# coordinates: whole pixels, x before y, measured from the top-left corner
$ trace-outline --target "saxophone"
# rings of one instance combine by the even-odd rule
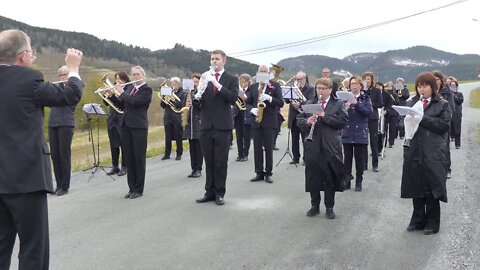
[[[263,119],[263,113],[266,106],[266,104],[262,101],[258,101],[257,103],[258,113],[255,120],[257,123],[261,123]],[[259,100],[260,96],[264,93],[266,86],[266,84],[262,87],[260,82],[258,92],[258,96],[257,100]]]
[[[188,123],[189,116],[190,112],[189,104],[193,103],[192,102],[191,91],[190,89],[187,93],[186,102],[185,106],[178,111],[181,113],[181,123],[184,128],[185,128]]]

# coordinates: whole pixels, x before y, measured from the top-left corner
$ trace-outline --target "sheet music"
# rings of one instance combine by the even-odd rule
[[[285,86],[281,86],[282,92],[282,96],[284,99],[288,99],[297,100],[299,99],[294,89],[297,87]]]
[[[422,115],[423,117],[423,111],[421,112],[417,109],[412,107],[404,106],[402,106],[392,105],[392,108],[396,110],[399,114],[403,116],[404,115],[409,115],[413,116],[418,115]]]
[[[338,98],[342,100],[347,101],[355,99],[354,95],[350,92],[346,91],[337,91],[336,94]]]
[[[269,83],[270,77],[269,73],[261,72],[257,72],[256,75],[256,79],[255,77],[256,82],[261,83]]]
[[[187,89],[191,90],[194,89],[194,83],[193,79],[184,78],[182,81],[183,83],[182,87],[183,89]]]
[[[302,105],[302,109],[304,113],[311,113],[311,114],[323,112],[324,111],[321,105],[322,104],[317,103],[315,104],[306,104]]]
[[[101,115],[106,114],[105,112],[100,105],[101,104],[91,103],[87,103],[89,104],[84,104],[82,110],[87,114],[94,114]]]
[[[172,95],[172,88],[170,87],[161,87],[160,92],[161,90],[161,95],[165,96],[169,96]]]

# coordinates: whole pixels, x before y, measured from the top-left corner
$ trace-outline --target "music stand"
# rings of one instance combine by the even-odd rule
[[[291,130],[292,129],[288,128],[287,141],[287,147],[283,155],[276,165],[276,168],[287,154],[288,154],[293,161],[293,156],[290,149],[290,134]],[[293,100],[293,90],[291,85],[289,91],[290,95],[289,99],[292,100]],[[297,167],[298,167],[296,163],[293,164]],[[288,119],[287,117],[287,121],[288,123]]]
[[[93,157],[94,161],[92,166],[82,171],[85,172],[91,170],[91,175],[89,176],[88,183],[92,179],[96,172],[100,169],[107,173],[105,169],[101,164],[100,157],[100,153],[99,148],[100,150],[99,139],[99,133],[100,127],[99,118],[97,118],[97,144],[95,150],[95,142],[93,134],[92,121],[92,115],[100,116],[109,115],[103,111],[99,104],[94,103],[90,103],[83,106],[83,110],[87,117],[87,122],[89,138],[89,142],[91,142],[92,148]],[[109,175],[114,181],[116,180],[113,176]]]

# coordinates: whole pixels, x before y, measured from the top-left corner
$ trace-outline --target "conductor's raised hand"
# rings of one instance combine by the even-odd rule
[[[66,53],[65,62],[70,72],[79,73],[79,66],[80,66],[83,55],[83,53],[79,50],[72,48],[68,48]]]

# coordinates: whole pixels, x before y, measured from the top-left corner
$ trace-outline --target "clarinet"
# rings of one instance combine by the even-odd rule
[[[306,139],[306,141],[313,141],[313,135],[315,127],[315,126],[318,116],[319,115],[315,114],[315,120],[312,124],[310,129],[309,134]],[[322,98],[320,95],[318,98],[318,103],[320,103]]]

